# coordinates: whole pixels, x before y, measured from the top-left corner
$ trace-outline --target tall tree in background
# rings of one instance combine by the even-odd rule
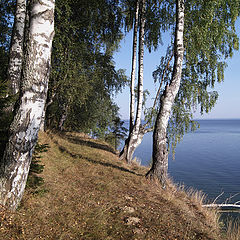
[[[0,167],[0,203],[6,206],[10,209],[15,210],[19,204],[23,194],[28,174],[34,148],[36,143],[41,120],[47,95],[48,84],[51,62],[50,58],[51,54],[52,43],[54,32],[54,15],[55,1],[53,0],[32,1],[31,4],[29,34],[27,40],[24,66],[23,67],[23,73],[21,76],[22,85],[20,91],[19,106],[13,121],[10,127],[10,134],[9,138]]]
[[[161,31],[165,31],[169,29],[172,21],[172,4],[165,1],[142,1],[132,1],[135,3],[134,12],[134,21],[129,21],[130,23],[134,22],[133,37],[132,70],[131,74],[130,93],[130,118],[129,133],[128,137],[125,141],[125,144],[120,154],[120,159],[123,159],[129,163],[130,163],[134,152],[139,145],[142,141],[143,137],[147,132],[151,132],[153,129],[153,122],[152,117],[145,118],[146,123],[142,124],[141,118],[143,117],[144,104],[147,91],[143,89],[143,59],[144,47],[145,45],[148,49],[150,53],[152,49],[156,50],[160,43],[162,43],[161,38]],[[135,78],[136,56],[137,35],[138,27],[139,29],[139,42],[138,63],[138,75],[137,90],[135,94],[135,84],[134,82]],[[134,110],[135,103],[137,106],[136,113]],[[140,11],[138,15],[138,7]],[[140,21],[139,27],[137,25]],[[127,21],[127,26],[129,24]]]
[[[132,66],[130,84],[130,114],[129,133],[131,133],[132,132],[134,124],[135,112],[135,82],[136,72],[137,54],[137,36],[138,30],[139,6],[139,0],[136,0],[136,5],[134,21],[133,38],[132,57]]]
[[[13,28],[11,40],[11,44],[9,58],[8,70],[7,75],[8,73],[9,91],[10,95],[14,95],[19,92],[21,74],[23,57],[23,53],[24,33],[25,26],[26,12],[26,0],[17,0],[16,5],[16,9]]]
[[[56,33],[54,38],[52,60],[52,71],[50,79],[47,107],[46,123],[48,128],[61,130],[85,132],[95,137],[104,137],[105,132],[107,135],[109,125],[112,123],[113,97],[116,92],[121,91],[122,87],[126,84],[127,79],[123,70],[116,70],[115,64],[113,60],[113,54],[116,50],[123,36],[122,31],[122,11],[120,1],[97,0],[79,0],[75,1],[67,0],[60,0],[56,2],[55,29]]]
[[[195,128],[196,124],[193,120],[193,112],[199,105],[201,113],[208,112],[212,109],[216,102],[218,95],[216,91],[210,91],[214,87],[216,81],[221,82],[224,78],[224,70],[226,66],[225,59],[232,56],[234,48],[237,51],[239,43],[235,28],[235,24],[239,11],[240,2],[238,0],[232,1],[228,0],[214,1],[196,1],[195,0],[185,2],[184,41],[184,46],[182,78],[179,90],[171,107],[171,114],[167,110],[164,112],[166,98],[168,90],[172,82],[176,65],[169,62],[172,50],[168,50],[165,63],[154,72],[155,77],[162,79],[167,65],[168,65],[168,73],[164,80],[165,86],[159,97],[158,112],[154,133],[153,142],[153,163],[152,167],[148,173],[149,177],[159,179],[164,187],[167,175],[168,155],[170,144],[175,147],[177,142],[181,139],[185,132]],[[167,138],[163,138],[165,131],[165,128],[167,123]],[[159,136],[163,137],[159,142]]]
[[[13,6],[15,5],[12,1],[2,0],[0,6],[0,67],[0,123],[0,158],[2,157],[4,149],[6,144],[7,138],[8,128],[11,122],[10,118],[12,117],[12,114],[8,114],[8,110],[13,101],[12,97],[5,97],[9,95],[9,85],[7,81],[7,72],[9,57],[9,52],[12,28],[11,30],[11,24],[10,20],[15,10]]]
[[[214,87],[215,81],[222,82],[224,74],[224,69],[226,65],[223,59],[230,57],[234,49],[238,49],[238,40],[235,29],[235,22],[239,12],[239,0],[232,1],[228,0],[199,1],[193,0],[185,3],[186,10],[186,14],[185,18],[186,26],[184,35],[186,46],[185,45],[183,72],[182,74],[183,80],[172,108],[167,132],[169,143],[172,147],[173,153],[177,143],[180,141],[185,133],[191,130],[195,130],[198,125],[193,119],[193,110],[200,106],[201,113],[208,112],[211,110],[217,101],[218,95],[216,91],[209,91],[208,87]],[[145,44],[149,50],[156,49],[161,39],[159,36],[161,32],[174,28],[175,21],[173,17],[174,1],[147,1],[146,21],[145,32]],[[159,88],[157,92],[153,106],[144,110],[145,124],[141,124],[137,142],[131,149],[132,154],[137,146],[141,142],[144,134],[154,129],[154,124],[161,105],[161,96],[163,95],[166,84],[170,84],[173,68],[173,41],[167,49],[166,56],[161,58],[161,64],[153,74],[155,83],[159,80]],[[125,146],[119,157],[125,158],[129,163],[130,159],[127,160],[127,151],[130,137],[125,141]],[[174,33],[172,33],[172,40],[174,37]]]
[[[120,154],[120,159],[125,159],[129,164],[133,154],[135,150],[138,145],[138,141],[140,138],[141,117],[142,115],[143,93],[143,68],[144,46],[144,35],[146,18],[145,14],[146,14],[146,0],[141,0],[140,2],[136,1],[137,2],[136,6],[135,21],[133,39],[133,56],[132,63],[131,86],[131,90],[130,94],[131,98],[130,107],[130,123],[129,136],[125,143],[124,147]],[[135,100],[134,89],[135,67],[136,58],[135,54],[136,50],[136,43],[137,39],[136,35],[137,33],[138,15],[137,17],[138,11],[138,3],[140,8],[140,19],[139,39],[138,62],[138,67],[137,102],[137,107],[135,121],[133,117],[134,115],[134,108]]]
[[[172,78],[169,85],[167,84],[165,88],[164,92],[161,97],[161,103],[159,111],[156,120],[153,135],[153,145],[152,166],[150,170],[147,174],[147,177],[153,178],[155,177],[159,179],[163,186],[165,186],[165,182],[167,178],[168,160],[167,132],[168,123],[174,101],[179,89],[181,80],[182,69],[184,49],[183,41],[184,25],[184,0],[176,0],[176,25],[175,29],[174,52],[174,64],[173,69]]]

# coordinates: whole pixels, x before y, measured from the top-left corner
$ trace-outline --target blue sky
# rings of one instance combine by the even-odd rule
[[[198,119],[217,119],[240,118],[240,51],[237,51],[232,58],[227,61],[228,65],[225,72],[225,78],[224,83],[216,84],[215,89],[219,92],[219,97],[217,103],[214,108],[209,114],[204,114],[202,117],[199,112],[196,112],[194,116]],[[145,49],[144,64],[144,89],[148,89],[150,93],[149,99],[147,105],[151,107],[152,100],[156,91],[158,86],[154,84],[152,76],[152,72],[156,69],[157,65],[159,65],[161,56],[166,52],[164,50],[169,42],[169,38],[166,33],[163,38],[164,45],[159,47],[158,51],[149,53]],[[130,76],[131,70],[131,61],[132,37],[132,33],[128,33],[121,43],[121,47],[118,52],[114,56],[114,60],[116,64],[117,69],[120,68],[126,69],[127,76]],[[120,112],[122,119],[129,119],[129,88],[125,87],[123,91],[116,96],[115,100],[120,108]],[[238,34],[240,37],[240,19],[237,22],[237,28]]]

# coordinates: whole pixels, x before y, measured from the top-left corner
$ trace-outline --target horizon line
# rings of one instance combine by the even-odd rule
[[[205,120],[240,120],[240,118],[197,118],[193,119],[194,121]],[[129,121],[129,119],[120,119],[124,121]],[[144,119],[141,119],[141,121],[144,121]]]

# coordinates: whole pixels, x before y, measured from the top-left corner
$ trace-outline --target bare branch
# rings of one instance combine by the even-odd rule
[[[215,203],[219,197],[220,197],[225,193],[223,192],[220,194],[214,199],[213,204],[215,204]]]
[[[164,81],[165,74],[169,67],[169,65],[172,59],[174,54],[172,53],[170,58],[164,69],[160,83],[160,85],[158,89],[157,93],[155,97],[154,103],[152,109],[151,115],[152,115],[157,103],[157,98],[158,100],[161,91],[162,85]],[[149,122],[148,120],[143,126],[144,129],[148,126]],[[152,129],[146,132],[148,132],[153,131],[153,127],[149,128]]]
[[[213,208],[235,208],[240,209],[240,205],[234,204],[206,204],[201,206],[204,206],[202,207]]]
[[[229,198],[226,199],[225,203],[226,203],[236,196],[240,194],[240,193],[238,193],[234,194],[234,195],[229,197]]]
[[[165,67],[165,68],[163,72],[159,88],[154,101],[153,108],[153,110],[156,106],[157,100],[159,97],[161,90],[165,74],[169,67],[169,65],[173,57],[173,52],[166,66]]]

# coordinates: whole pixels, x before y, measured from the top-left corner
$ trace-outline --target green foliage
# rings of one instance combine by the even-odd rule
[[[124,121],[122,121],[118,113],[119,108],[115,105],[114,110],[112,113],[112,120],[107,133],[105,135],[104,140],[114,146],[115,150],[117,150],[122,140],[124,140],[127,136],[128,129],[124,127]]]
[[[68,130],[73,131],[82,131],[100,137],[104,136],[113,120],[112,113],[114,104],[112,98],[115,93],[121,90],[128,80],[123,69],[116,71],[113,59],[113,52],[117,49],[119,41],[122,39],[122,12],[118,1],[109,1],[105,0],[97,1],[93,0],[89,1],[69,1],[57,0],[56,5],[55,28],[56,33],[53,45],[52,64],[52,72],[49,87],[49,92],[48,101],[51,103],[47,110],[47,126],[51,128]]]
[[[168,31],[171,27],[174,21],[174,9],[175,1],[166,1],[150,0],[146,0],[146,12],[145,35],[145,45],[150,52],[157,49],[160,44],[162,44],[162,33]],[[136,6],[136,0],[123,0],[122,3],[124,14],[124,25],[127,32],[131,30],[133,26],[135,14]]]
[[[218,92],[210,90],[215,87],[215,82],[222,82],[224,79],[224,70],[226,66],[225,59],[232,56],[234,50],[238,50],[239,41],[235,29],[235,22],[239,13],[240,3],[238,0],[233,1],[227,0],[215,1],[193,0],[185,2],[185,10],[184,45],[185,49],[181,85],[173,107],[171,117],[168,128],[168,133],[169,145],[174,152],[176,145],[182,138],[186,132],[195,130],[198,126],[197,122],[193,121],[193,112],[199,107],[201,114],[209,112],[214,106],[218,97]],[[166,56],[161,58],[161,63],[153,74],[155,82],[162,81],[164,86],[171,81],[171,77],[173,66],[172,60],[166,70],[166,67],[173,50],[171,46],[166,50]],[[148,111],[147,119],[154,118],[154,108]],[[163,88],[159,97],[157,109],[161,103],[161,95],[163,92]]]
[[[94,45],[100,47],[110,48],[118,41],[122,38],[122,34],[121,30],[122,26],[122,10],[120,6],[120,1],[118,0],[111,1],[107,0],[79,0],[77,1],[72,1],[69,5],[73,13],[73,17],[74,21],[78,26],[78,33],[80,33],[81,39],[86,39]]]
[[[6,81],[7,77],[7,73],[8,57],[8,52],[10,43],[11,27],[11,23],[12,13],[14,6],[13,1],[1,0],[0,1],[0,67],[1,65],[0,72],[0,109],[2,106],[2,101],[3,101],[2,97],[6,95],[6,91],[7,85]]]
[[[13,20],[12,21],[14,11],[15,9],[15,1],[11,0],[0,0],[0,47],[6,50],[9,48],[10,42],[11,31],[11,27]],[[2,52],[2,49],[1,50]]]
[[[7,51],[4,46],[0,46],[0,67],[1,65],[0,72],[0,124],[0,151],[0,155],[1,157],[1,153],[4,148],[5,143],[7,140],[7,135],[8,129],[12,119],[12,113],[6,110],[11,103],[12,105],[15,100],[15,96],[9,97],[5,97],[7,96],[8,88],[8,82],[6,81],[7,77],[7,71],[8,55]]]
[[[145,36],[145,44],[149,51],[151,52],[152,49],[155,50],[158,48],[159,44],[162,44],[162,32],[168,31],[171,27],[174,22],[174,11],[175,1],[167,1],[149,0],[147,1],[146,2],[146,15]]]
[[[0,159],[2,158],[7,140],[8,140],[8,134],[9,122],[10,116],[9,116],[6,114],[5,114],[4,110],[8,103],[8,99],[5,98],[4,95],[5,97],[7,87],[5,82],[0,82]]]
[[[0,123],[0,160],[2,156],[5,148],[5,145],[8,139],[8,129],[12,119],[12,114],[7,111],[6,110],[10,104],[14,101],[13,97],[6,97],[8,90],[8,84],[6,80],[7,78],[8,55],[9,47],[10,44],[11,26],[12,25],[11,20],[13,17],[14,7],[15,1],[0,0],[0,5],[0,67]]]
[[[205,86],[213,87],[216,81],[220,82],[224,80],[224,69],[227,65],[223,60],[233,55],[233,50],[238,50],[239,41],[235,29],[235,22],[239,13],[240,4],[238,0],[230,1],[231,0],[209,1],[194,1],[187,2],[186,7],[186,16],[184,37],[185,49],[186,49],[185,54],[185,75],[194,81],[200,80],[205,83]]]
[[[142,108],[145,112],[147,108],[146,105],[147,99],[150,94],[151,93],[147,90],[149,89],[145,89],[144,91],[143,89],[143,97]],[[135,86],[134,90],[135,94],[135,101],[137,104],[138,94],[138,86]]]
[[[111,128],[111,133],[105,137],[105,139],[108,143],[110,141],[109,137],[111,137],[111,142],[115,149],[117,150],[122,140],[123,140],[127,137],[127,133],[128,129],[123,126],[124,125],[124,121],[121,120],[119,116],[117,116],[113,121]]]

